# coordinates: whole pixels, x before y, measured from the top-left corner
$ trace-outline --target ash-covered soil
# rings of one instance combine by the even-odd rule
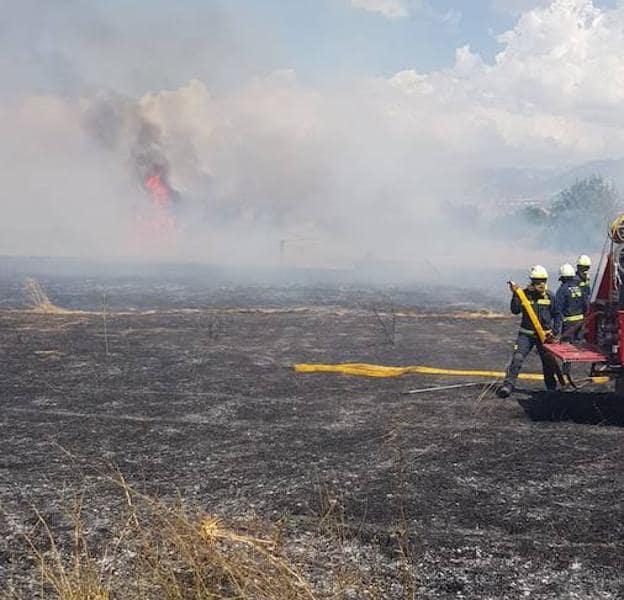
[[[453,368],[504,369],[516,331],[515,319],[467,316],[466,309],[501,307],[467,292],[282,288],[195,289],[191,286],[112,284],[91,286],[80,280],[47,281],[52,302],[87,312],[45,315],[19,310],[20,283],[6,281],[0,325],[0,581],[30,598],[37,594],[37,575],[22,536],[35,522],[33,508],[38,509],[54,531],[67,531],[66,501],[82,493],[85,519],[91,533],[104,538],[116,519],[114,493],[106,478],[116,467],[137,488],[166,499],[178,496],[212,514],[251,515],[282,521],[303,540],[314,537],[327,497],[337,498],[352,558],[378,570],[386,598],[405,597],[396,565],[401,530],[407,530],[418,598],[618,598],[624,596],[624,502],[624,428],[556,422],[531,423],[514,400],[501,400],[477,387],[406,395],[405,390],[460,382],[457,378],[414,376],[391,379],[368,379],[330,374],[295,375],[293,363],[366,362],[387,365],[417,364]],[[389,296],[394,297],[395,331],[392,335]],[[538,369],[534,356],[526,370]]]

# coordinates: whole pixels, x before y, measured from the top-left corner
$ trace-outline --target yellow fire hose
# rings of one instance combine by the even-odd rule
[[[506,374],[501,371],[480,370],[448,369],[424,366],[393,367],[362,363],[322,364],[304,364],[292,365],[296,373],[337,373],[356,376],[384,378],[397,377],[409,374],[440,375],[489,378],[494,379],[502,379]],[[509,281],[514,291],[519,298],[529,317],[540,342],[544,343],[546,335],[523,289]],[[539,373],[519,373],[518,378],[524,380],[543,381],[543,375]],[[596,384],[604,384],[610,381],[610,377],[602,376],[600,377],[589,377],[584,380]]]
[[[523,289],[519,286],[512,282],[509,282],[513,291],[519,299],[526,313],[541,344],[544,344],[546,339],[546,334],[534,310]]]
[[[544,346],[546,339],[546,334],[535,312],[531,303],[528,299],[523,289],[515,283],[510,281],[509,284],[513,292],[519,299],[523,308],[529,319],[537,336],[538,342],[538,346],[542,354],[542,359],[544,362],[548,361],[552,367],[555,375],[561,386],[565,388],[566,382],[562,370],[557,361],[552,355],[548,355],[544,350]],[[574,388],[576,386],[568,374],[568,381]]]
[[[336,373],[357,376],[384,378],[397,377],[409,374],[438,375],[473,377],[480,377],[494,379],[504,378],[505,373],[501,371],[447,369],[424,366],[395,367],[361,363],[323,364],[304,364],[292,365],[296,373]],[[537,381],[543,381],[543,375],[539,373],[519,373],[519,379]],[[590,377],[591,383],[605,383],[609,382],[609,377]]]

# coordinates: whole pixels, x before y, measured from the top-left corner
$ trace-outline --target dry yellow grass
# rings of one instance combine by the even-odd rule
[[[41,285],[35,280],[31,278],[27,278],[24,282],[24,288],[25,302],[31,312],[42,314],[70,314],[72,311],[54,305],[50,300],[47,294]]]
[[[212,515],[190,516],[181,504],[167,508],[157,503],[151,506],[151,512],[146,522],[134,521],[133,534],[139,545],[137,556],[138,574],[150,588],[157,593],[153,596],[169,600],[252,598],[256,599],[311,600],[315,598],[311,585],[296,566],[291,564],[282,549],[277,529],[266,526],[265,535],[261,535],[263,526],[258,523],[229,524]]]
[[[47,547],[44,552],[34,541],[32,537],[27,536],[26,540],[40,572],[42,590],[51,593],[57,598],[64,600],[110,600],[111,597],[101,569],[96,560],[91,556],[80,514],[80,509],[78,505],[72,515],[73,529],[72,549],[67,558],[59,547],[52,531],[40,513],[36,510],[37,523],[43,534]]]
[[[382,599],[384,594],[369,565],[361,565],[345,554],[347,528],[336,501],[324,500],[315,526],[300,538],[288,540],[283,522],[271,523],[255,518],[230,521],[216,515],[190,512],[181,501],[169,504],[137,492],[119,476],[117,483],[123,497],[120,526],[108,531],[107,539],[94,542],[82,514],[82,502],[76,502],[71,512],[71,535],[55,534],[42,515],[37,512],[36,525],[26,537],[27,546],[40,574],[41,597],[62,600],[304,600],[352,598]],[[0,593],[2,599],[16,596]]]

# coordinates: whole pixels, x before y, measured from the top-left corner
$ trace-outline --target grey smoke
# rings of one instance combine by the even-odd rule
[[[561,154],[561,147],[537,135],[535,145],[526,112],[508,115],[497,97],[480,93],[482,80],[506,100],[505,73],[481,68],[478,58],[463,48],[456,73],[435,72],[430,79],[410,70],[388,79],[350,80],[312,85],[292,70],[291,57],[281,55],[264,25],[227,3],[195,10],[186,3],[170,3],[167,14],[135,0],[116,11],[109,3],[26,0],[20,3],[0,2],[7,18],[0,26],[0,67],[3,73],[0,102],[0,162],[3,166],[3,204],[9,207],[0,225],[0,252],[119,256],[145,252],[148,257],[190,258],[216,262],[276,262],[281,260],[334,267],[391,259],[416,270],[423,264],[460,265],[544,262],[542,249],[488,238],[457,205],[478,204],[483,210],[483,181],[476,169],[492,163],[499,166],[517,158],[535,161],[531,151]],[[157,239],[149,250],[136,247],[136,218],[146,200],[141,180],[156,165],[181,195],[177,217],[181,230],[180,239],[159,248]],[[491,71],[500,78],[499,87],[487,82]],[[512,142],[502,136],[497,119],[511,127],[502,129]]]
[[[139,104],[130,98],[110,92],[94,97],[86,109],[83,117],[85,129],[102,148],[117,155],[121,161],[128,163],[130,168],[136,175],[138,182],[142,185],[146,178],[152,175],[159,175],[170,189],[173,201],[178,201],[179,195],[170,184],[170,164],[162,140],[162,133],[159,126],[143,115]]]

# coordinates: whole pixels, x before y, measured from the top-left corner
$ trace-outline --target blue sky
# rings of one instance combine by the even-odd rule
[[[414,2],[410,7],[410,15],[405,18],[389,19],[379,14],[354,8],[348,0],[298,0],[291,2],[280,0],[226,0],[220,4],[231,15],[238,14],[248,24],[272,38],[268,45],[274,53],[272,58],[275,67],[293,67],[301,77],[323,78],[336,76],[370,74],[387,76],[406,68],[425,72],[453,65],[456,48],[467,45],[489,62],[502,47],[495,36],[512,28],[517,19],[517,11],[505,10],[502,5],[530,7],[540,1],[523,0],[501,0],[497,9],[494,0],[431,0]],[[615,6],[616,0],[596,0],[594,6]]]
[[[314,85],[338,79],[380,75],[387,77],[406,69],[426,72],[453,65],[456,48],[468,45],[489,63],[501,47],[495,36],[514,27],[518,14],[503,7],[529,8],[546,0],[186,0],[174,3],[169,0],[110,0],[106,2],[67,0],[57,3],[40,0],[23,0],[18,4],[0,0],[8,19],[0,25],[0,68],[8,75],[0,86],[10,90],[81,92],[86,88],[102,86],[136,95],[155,89],[176,87],[195,77],[204,80],[214,91],[236,88],[255,75],[262,76],[275,69],[294,69],[300,81]],[[401,2],[409,9],[406,18],[391,18],[353,6],[358,3]],[[594,6],[613,6],[617,0],[595,0]]]
[[[445,0],[437,2],[435,10],[417,9],[411,17],[399,19],[388,19],[378,14],[352,8],[348,1],[338,2],[327,0],[301,0],[291,3],[271,1],[261,3],[235,0],[234,4],[247,8],[265,29],[274,29],[283,60],[291,60],[298,71],[316,76],[330,75],[337,72],[379,74],[388,75],[407,68],[427,71],[452,64],[456,47],[467,44],[487,56],[492,56],[499,46],[489,31],[502,32],[513,24],[512,15],[502,14],[489,9],[488,2],[472,1],[469,8],[459,8],[460,2]],[[461,12],[460,21],[444,21],[442,16],[450,11]]]

